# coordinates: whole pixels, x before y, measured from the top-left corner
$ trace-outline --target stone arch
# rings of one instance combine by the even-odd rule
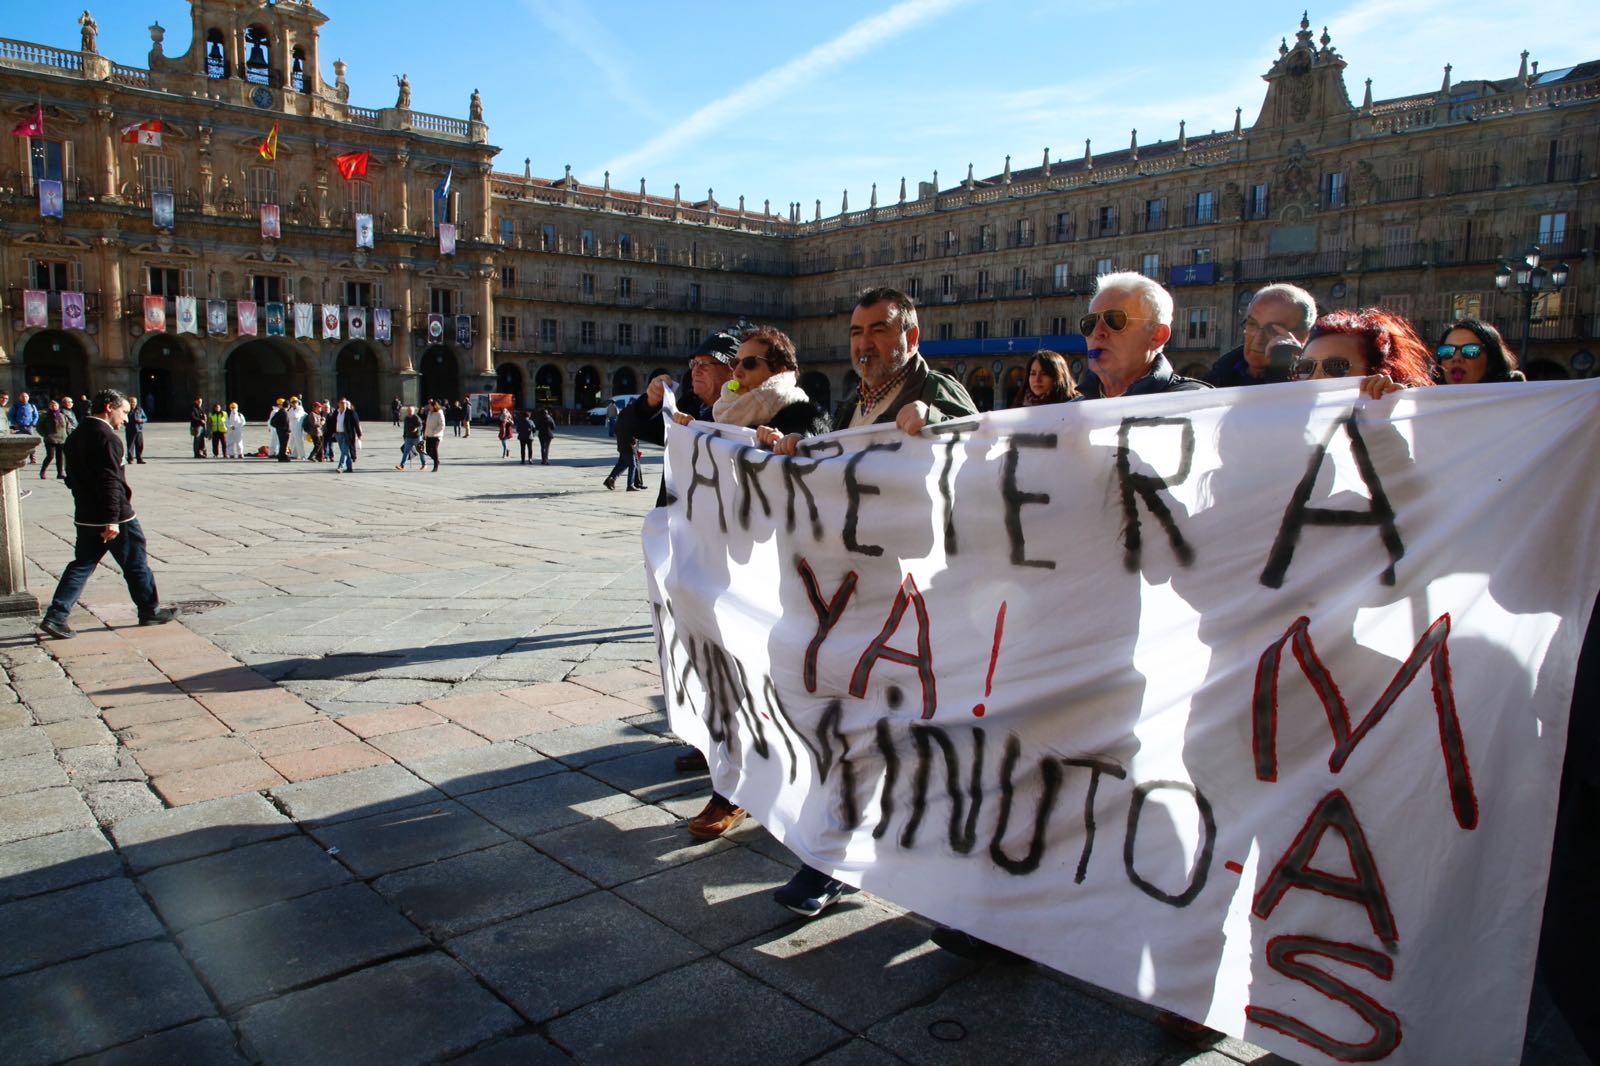
[[[246,338],[232,347],[223,359],[225,391],[230,401],[238,403],[240,410],[250,422],[265,420],[277,399],[298,395],[308,400],[311,381],[311,360],[301,347],[284,338]]]
[[[978,367],[971,370],[966,377],[965,385],[979,412],[993,411],[995,404],[995,376],[988,367]]]
[[[419,380],[419,401],[424,404],[435,398],[446,404],[462,397],[460,360],[452,347],[440,343],[429,347],[424,351],[418,365]]]
[[[824,412],[829,412],[832,406],[830,382],[825,374],[817,371],[808,371],[800,376],[799,385],[817,409]]]
[[[601,375],[594,366],[586,364],[577,371],[574,380],[574,408],[581,410],[601,406],[603,402],[602,394]]]
[[[521,367],[515,363],[505,362],[498,365],[496,369],[496,382],[494,391],[511,395],[513,408],[519,410],[523,409],[524,399],[524,375]]]
[[[614,369],[611,380],[611,395],[623,395],[636,394],[640,391],[636,373],[631,367],[623,366]]]
[[[1005,373],[1002,393],[1006,400],[1007,405],[1013,407],[1021,405],[1024,391],[1027,387],[1028,365],[1011,367]]]
[[[36,404],[45,399],[69,395],[75,397],[87,395],[89,390],[89,354],[82,337],[74,331],[54,329],[41,329],[25,340],[21,348],[22,376],[18,391],[27,391]]]
[[[206,30],[204,48],[206,77],[215,80],[225,79],[231,76],[231,66],[228,54],[227,44],[222,31],[216,27]]]
[[[384,412],[380,400],[381,355],[365,340],[348,341],[339,351],[335,360],[335,399],[349,399],[359,416],[370,419],[380,418]]]
[[[564,377],[560,368],[556,364],[548,363],[541,366],[535,374],[534,391],[534,402],[538,407],[562,407],[564,397]]]
[[[163,332],[148,334],[140,341],[134,354],[137,368],[138,400],[152,421],[176,421],[185,419],[187,411],[195,398],[203,395],[203,384],[200,378],[198,352],[191,342],[178,335]]]

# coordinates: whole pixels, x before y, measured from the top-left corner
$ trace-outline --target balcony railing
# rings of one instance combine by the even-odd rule
[[[1483,264],[1494,263],[1506,252],[1506,241],[1502,236],[1495,234],[1481,234],[1471,238],[1435,241],[1433,262],[1437,265]]]
[[[1450,169],[1447,176],[1446,188],[1448,193],[1453,194],[1491,190],[1500,183],[1500,169],[1497,163],[1480,166]]]
[[[1382,203],[1419,198],[1422,194],[1422,183],[1421,176],[1416,174],[1379,180],[1376,184],[1374,196],[1376,202]]]
[[[1200,205],[1192,204],[1185,207],[1184,216],[1184,226],[1190,226],[1209,225],[1217,223],[1221,217],[1218,205],[1214,203]]]
[[[24,299],[24,288],[12,288],[6,290],[7,304],[14,322],[14,328],[23,329]],[[96,291],[82,293],[84,300],[85,326],[97,325],[100,319],[102,308],[101,292]],[[60,318],[61,292],[52,290],[47,293],[48,316],[50,325],[56,328],[68,328]]]
[[[1026,232],[1015,232],[1008,234],[1007,248],[1021,248],[1035,246],[1035,234],[1031,229]]]
[[[968,253],[974,253],[988,252],[996,250],[997,245],[993,234],[981,234],[968,239]]]
[[[1070,224],[1054,224],[1047,228],[1047,237],[1049,243],[1066,243],[1076,240],[1076,225]]]
[[[428,339],[428,320],[432,314],[442,315],[444,322],[443,341],[455,344],[456,334],[456,318],[462,313],[451,313],[415,311],[412,315],[411,330],[418,338],[424,341]],[[479,315],[475,314],[467,314],[471,321],[471,337],[475,339],[480,335]]]
[[[1415,241],[1382,245],[1378,247],[1363,249],[1361,260],[1362,269],[1367,270],[1401,269],[1421,266],[1429,261],[1429,247],[1427,242]]]
[[[1341,250],[1247,259],[1238,262],[1235,271],[1236,280],[1244,282],[1288,280],[1323,275],[1336,275],[1344,272],[1346,253]]]
[[[1095,238],[1115,236],[1120,233],[1120,219],[1114,215],[1107,218],[1094,217],[1087,221],[1085,236],[1091,239]]]

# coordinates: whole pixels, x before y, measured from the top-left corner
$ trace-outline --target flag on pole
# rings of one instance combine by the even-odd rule
[[[336,164],[340,173],[344,180],[350,181],[359,176],[366,176],[370,159],[370,152],[365,151],[342,154],[336,157]]]
[[[278,153],[279,123],[274,122],[271,130],[258,149],[259,156],[265,161],[275,161]]]
[[[444,201],[448,199],[453,175],[453,165],[448,168],[445,176],[435,190],[435,199],[439,201]]]
[[[121,129],[121,142],[145,146],[158,147],[162,146],[162,135],[163,125],[161,119],[154,119],[132,124]]]
[[[44,136],[44,128],[41,101],[36,107],[32,116],[16,125],[13,130],[13,135],[39,138]]]

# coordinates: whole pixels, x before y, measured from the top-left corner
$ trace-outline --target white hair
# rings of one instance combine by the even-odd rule
[[[1171,326],[1174,312],[1174,302],[1170,293],[1158,283],[1139,273],[1124,271],[1098,276],[1094,295],[1096,299],[1107,292],[1131,295],[1140,299],[1149,315],[1162,325]]]
[[[1277,283],[1266,286],[1255,293],[1250,302],[1250,307],[1263,300],[1276,300],[1291,304],[1299,311],[1301,320],[1298,331],[1309,331],[1317,318],[1318,311],[1314,298],[1305,290],[1295,285],[1284,283]]]

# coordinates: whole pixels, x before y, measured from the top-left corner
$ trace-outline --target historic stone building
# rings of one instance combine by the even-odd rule
[[[1600,232],[1600,63],[1541,73],[1527,58],[1512,77],[1454,82],[1447,67],[1438,93],[1352,103],[1338,52],[1305,22],[1266,72],[1266,96],[1254,123],[1174,139],[1058,158],[941,188],[937,176],[830,217],[715,201],[546,177],[498,172],[476,93],[464,120],[413,112],[405,79],[388,109],[353,107],[343,64],[322,81],[316,8],[293,0],[194,0],[188,52],[168,58],[158,25],[146,68],[122,66],[98,54],[91,19],[76,50],[0,39],[0,109],[28,135],[11,137],[0,176],[0,384],[50,393],[108,384],[139,391],[162,417],[176,417],[192,396],[239,400],[254,419],[277,394],[348,395],[361,407],[488,389],[575,410],[636,390],[657,370],[677,370],[703,333],[742,321],[775,323],[797,337],[807,388],[824,407],[840,401],[854,381],[847,359],[847,319],[856,291],[880,283],[907,288],[920,302],[925,353],[964,380],[984,407],[1007,404],[1038,346],[1082,352],[1073,328],[1099,272],[1136,269],[1167,283],[1178,301],[1170,352],[1180,367],[1202,367],[1238,342],[1243,304],[1262,283],[1295,280],[1327,306],[1385,305],[1413,317],[1430,340],[1451,318],[1474,313],[1498,323],[1538,376],[1592,375],[1600,305],[1593,249]],[[1546,265],[1567,264],[1565,288],[1498,292],[1497,266],[1538,244]]]

